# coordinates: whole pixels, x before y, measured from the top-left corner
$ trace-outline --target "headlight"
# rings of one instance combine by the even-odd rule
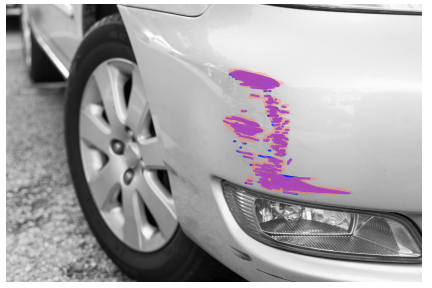
[[[277,5],[274,6],[281,6],[289,8],[307,9],[314,10],[335,11],[346,12],[369,13],[396,14],[404,14],[421,15],[422,11],[422,4],[317,4],[305,5],[289,4]]]
[[[224,182],[223,187],[224,194],[230,210],[240,227],[250,236],[263,243],[285,250],[325,257],[361,260],[392,262],[421,263],[421,237],[413,225],[403,218],[390,214],[367,213],[331,208],[322,207],[311,204],[305,204],[290,200],[277,199],[270,196],[263,196],[237,186]]]

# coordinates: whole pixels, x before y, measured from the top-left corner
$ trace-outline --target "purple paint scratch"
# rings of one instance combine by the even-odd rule
[[[252,118],[248,118],[244,116],[240,115],[234,115],[225,117],[223,121],[225,126],[229,129],[234,132],[236,136],[240,138],[240,140],[247,142],[255,142],[260,140],[254,136],[264,132],[260,125]]]
[[[286,161],[280,158],[286,156],[286,152],[289,141],[288,137],[290,120],[282,117],[287,115],[291,112],[285,109],[289,106],[279,99],[268,94],[263,96],[257,93],[251,93],[248,97],[251,99],[262,99],[266,111],[267,117],[274,128],[262,138],[263,142],[269,142],[270,149],[267,152],[274,151],[274,156],[268,156],[252,152],[236,150],[236,152],[242,154],[243,158],[254,160],[254,155],[267,160],[264,162],[249,162],[255,175],[260,178],[257,182],[266,190],[279,191],[287,194],[298,195],[298,193],[314,193],[334,195],[347,194],[352,194],[351,191],[339,188],[334,188],[322,186],[316,186],[308,183],[316,178],[291,176],[283,174],[285,171],[284,166],[288,165],[292,162],[292,158]],[[242,87],[260,90],[264,92],[268,92],[284,84],[283,82],[275,79],[264,73],[249,71],[249,70],[233,68],[229,70],[229,74],[234,78],[239,81]],[[241,115],[234,115],[223,118],[224,125],[243,141],[250,142],[256,142],[260,140],[256,136],[264,132],[264,131],[255,119],[246,117]],[[252,185],[255,180],[251,175],[245,180],[245,184]],[[241,109],[241,113],[246,113],[247,109]]]

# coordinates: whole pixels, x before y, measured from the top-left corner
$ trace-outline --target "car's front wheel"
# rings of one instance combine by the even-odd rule
[[[175,206],[170,190],[168,175],[161,157],[161,143],[154,128],[142,80],[126,30],[119,15],[113,15],[103,19],[92,27],[80,46],[73,62],[67,89],[65,118],[66,140],[69,165],[73,181],[81,207],[92,231],[102,247],[117,265],[130,276],[139,280],[169,281],[188,280],[208,280],[221,265],[188,238],[181,229],[178,223]]]

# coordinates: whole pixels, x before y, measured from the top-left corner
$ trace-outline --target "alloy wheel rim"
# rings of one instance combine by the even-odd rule
[[[143,252],[151,252],[162,248],[173,236],[178,224],[174,202],[169,190],[158,177],[158,172],[166,171],[161,155],[160,142],[156,135],[152,134],[152,120],[141,77],[137,65],[130,61],[119,58],[104,61],[94,70],[85,87],[81,105],[79,125],[81,156],[85,174],[92,196],[99,211],[105,222],[111,230],[123,243],[136,250]]]

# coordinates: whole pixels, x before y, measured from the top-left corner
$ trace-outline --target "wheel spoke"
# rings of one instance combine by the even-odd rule
[[[108,155],[108,150],[110,142],[110,132],[109,128],[105,126],[102,122],[98,120],[96,116],[93,115],[87,110],[82,109],[80,117],[80,137],[90,144],[94,146],[98,149]]]
[[[126,117],[126,106],[123,89],[126,78],[116,67],[107,63],[102,63],[93,74],[101,95],[102,100],[110,125],[114,132],[124,130],[124,125]]]
[[[160,144],[157,137],[153,137],[140,141],[139,142],[139,146],[141,155],[145,165],[147,169],[156,169],[161,170],[166,169],[162,159],[161,150]]]
[[[91,177],[89,183],[90,188],[94,199],[96,204],[99,209],[103,210],[107,204],[109,198],[114,194],[117,189],[119,189],[120,175],[122,167],[121,163],[114,161],[110,159],[104,167],[100,170],[94,173]]]
[[[143,217],[145,217],[145,213],[143,204],[139,200],[137,192],[133,188],[129,187],[124,187],[122,190],[122,203],[124,218],[125,220],[123,228],[123,238],[126,243],[131,246],[141,249],[143,240],[141,229],[143,222]]]
[[[160,231],[164,239],[169,239],[174,232],[178,224],[175,209],[174,202],[171,196],[157,178],[156,173],[147,171],[144,171],[144,174],[137,175],[136,188],[156,221]]]
[[[128,108],[126,121],[126,125],[131,128],[134,133],[140,135],[146,132],[149,133],[149,131],[143,131],[144,129],[149,127],[151,120],[147,101],[145,97],[144,90],[141,77],[138,68],[136,67],[133,72],[132,77],[132,85]]]

